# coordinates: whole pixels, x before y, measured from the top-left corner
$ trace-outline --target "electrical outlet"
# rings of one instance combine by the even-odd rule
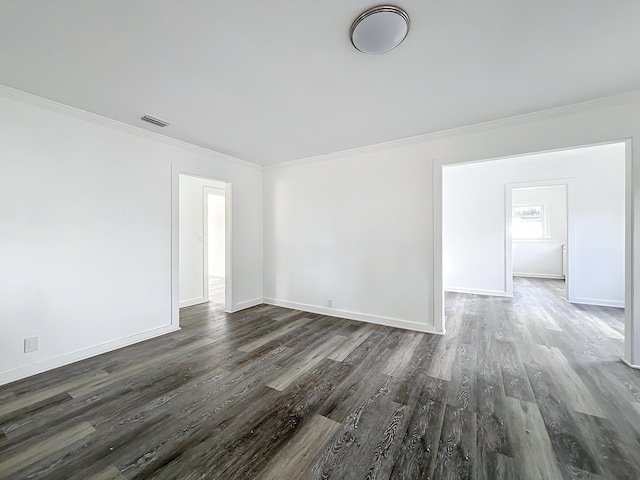
[[[329,308],[333,308],[333,299],[328,299],[327,303],[327,307]]]
[[[38,338],[39,337],[35,336],[33,337],[29,337],[24,339],[24,353],[28,353],[37,351],[38,349]]]

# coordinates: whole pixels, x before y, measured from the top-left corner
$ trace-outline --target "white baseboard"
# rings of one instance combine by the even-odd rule
[[[570,301],[570,303],[579,304],[584,304],[589,305],[610,307],[623,308],[625,307],[625,302],[621,301],[598,299],[584,298],[576,297]]]
[[[552,279],[559,279],[564,280],[566,276],[562,275],[550,274],[527,273],[514,272],[512,275],[515,277],[527,277],[531,278]]]
[[[420,332],[424,333],[443,334],[445,332],[436,330],[435,326],[411,321],[394,318],[336,309],[275,299],[269,298],[264,298],[263,303],[307,312],[359,321]]]
[[[180,328],[172,325],[168,325],[129,336],[66,354],[36,363],[0,373],[0,385],[2,385],[73,363],[92,357],[128,346],[146,340],[180,330]]]
[[[262,298],[257,298],[249,300],[242,302],[240,302],[234,305],[231,310],[224,310],[228,313],[234,313],[239,311],[257,306],[264,303]]]
[[[622,363],[633,369],[640,370],[640,365],[635,365],[631,363],[624,358],[621,358]]]
[[[182,308],[196,305],[209,302],[203,297],[199,297],[197,298],[196,298],[185,300],[179,302],[179,308]]]
[[[471,294],[491,296],[506,297],[512,297],[504,291],[490,290],[476,289],[460,287],[445,287],[443,291],[448,292],[460,293]]]

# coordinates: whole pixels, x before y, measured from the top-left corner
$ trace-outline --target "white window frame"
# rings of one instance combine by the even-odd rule
[[[548,207],[546,203],[529,203],[527,204],[516,204],[512,205],[511,213],[512,215],[512,242],[547,242],[551,240]],[[537,207],[541,208],[542,236],[538,237],[522,238],[518,238],[513,235],[513,226],[515,222],[513,221],[514,217],[513,212],[516,208],[532,208]]]

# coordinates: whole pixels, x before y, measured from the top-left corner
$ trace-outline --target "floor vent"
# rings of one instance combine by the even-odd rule
[[[149,115],[145,115],[140,119],[142,120],[160,127],[165,127],[169,125],[169,122],[153,117]]]

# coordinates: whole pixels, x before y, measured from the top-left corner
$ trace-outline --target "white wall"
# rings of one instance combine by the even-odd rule
[[[328,161],[267,168],[264,173],[265,187],[265,301],[285,306],[418,329],[428,329],[431,309],[433,228],[431,219],[432,199],[430,187],[432,180],[432,167],[414,147],[365,155],[356,155]],[[328,299],[333,299],[333,308],[328,308]]]
[[[513,275],[518,276],[549,278],[564,278],[563,271],[563,258],[562,251],[567,239],[567,218],[566,185],[525,188],[517,188],[512,190],[512,205],[542,205],[544,209],[545,238],[533,241],[514,239],[512,249]],[[624,197],[619,207],[624,208]],[[623,194],[624,186],[624,180],[621,184]],[[622,227],[624,227],[624,216],[622,216]],[[623,241],[621,245],[624,254]],[[624,161],[621,168],[624,169]]]
[[[418,322],[435,330],[441,330],[442,309],[441,284],[441,167],[446,165],[629,139],[635,148],[628,150],[629,157],[637,166],[627,185],[635,191],[636,212],[640,210],[640,94],[635,93],[430,135],[268,167],[264,170],[265,208],[265,297],[275,303],[297,305],[301,308],[326,311],[326,299],[333,291],[344,292],[335,305],[358,313],[361,318],[380,315]],[[370,210],[355,198],[375,199],[375,188],[389,199],[389,209],[401,218],[388,224],[391,232],[374,239],[371,234],[378,232]],[[627,306],[627,361],[640,361],[640,319],[635,313],[640,291]],[[629,219],[626,230],[628,249],[636,248],[640,259],[640,241],[635,247],[631,237],[632,230],[640,228],[640,215]],[[639,263],[626,271],[630,277],[640,275]],[[625,258],[632,258],[630,249]],[[359,274],[366,267],[366,275]]]
[[[525,182],[566,180],[569,184],[568,191],[569,223],[571,227],[569,249],[569,299],[578,303],[624,306],[624,144],[614,144],[534,155],[524,157],[446,167],[443,173],[443,257],[444,285],[447,290],[500,295],[507,295],[507,254],[505,242],[505,185]],[[466,215],[470,204],[478,214],[472,216]]]
[[[1,87],[0,95],[0,384],[101,352],[176,329],[172,320],[172,164],[206,169],[218,178],[233,184],[234,255],[233,298],[234,308],[262,297],[262,208],[261,171],[240,161],[176,142],[10,89]],[[23,353],[23,338],[38,335],[40,350],[27,354]]]
[[[206,176],[232,183],[233,233],[233,310],[261,302],[263,280],[266,297],[310,309],[325,309],[327,295],[335,295],[336,308],[354,311],[352,316],[372,320],[396,319],[438,330],[437,318],[441,318],[441,233],[440,167],[444,165],[631,138],[627,152],[635,167],[625,186],[635,193],[627,211],[640,212],[640,94],[631,94],[491,123],[267,168],[264,173],[265,271],[262,277],[262,178],[260,170],[224,156],[155,137],[141,131],[2,87],[0,91],[0,365],[0,383],[168,331],[177,305],[177,249],[172,250],[169,235],[178,240],[177,209],[178,173],[208,172]],[[627,267],[626,342],[625,361],[640,365],[640,288],[632,279],[640,277],[640,261]],[[626,221],[626,259],[640,258],[640,242],[633,242],[635,232],[640,231],[640,213]],[[40,335],[40,351],[22,354],[23,337]]]
[[[205,187],[220,189],[224,187],[224,183],[192,176],[179,175],[179,278],[180,306],[184,307],[208,301],[208,278],[205,278],[205,256],[204,203],[209,196],[205,191]],[[209,237],[213,255],[208,256],[214,260],[214,265],[221,262],[223,273],[225,256],[224,247],[224,190],[221,190],[222,225],[217,225],[219,232]],[[216,242],[221,235],[222,239],[222,250],[221,254],[216,248],[220,242]],[[215,211],[209,211],[212,218],[216,218]]]
[[[208,203],[208,276],[225,277],[225,204],[224,191],[208,189]]]

